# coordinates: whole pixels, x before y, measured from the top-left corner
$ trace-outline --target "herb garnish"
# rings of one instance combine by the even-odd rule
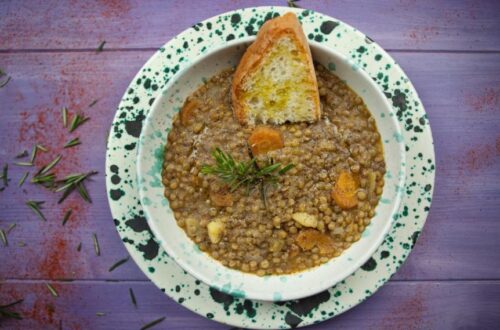
[[[51,294],[55,297],[58,297],[58,294],[56,290],[48,283],[46,283],[46,285]]]
[[[44,152],[46,152],[49,150],[43,146],[44,145],[38,144],[37,143],[36,148]]]
[[[42,220],[47,221],[47,220],[41,211],[41,205],[42,205],[46,202],[42,201],[32,201],[30,200],[26,202],[26,205],[32,209]]]
[[[21,314],[17,312],[11,312],[6,310],[6,309],[23,302],[23,299],[20,299],[16,301],[5,305],[0,306],[0,315],[1,317],[10,318],[21,320],[22,318]]]
[[[80,126],[90,119],[89,117],[86,117],[82,114],[75,114],[70,125],[69,131],[70,133],[77,129]]]
[[[62,225],[64,226],[68,220],[72,213],[72,209],[70,209],[67,211],[66,212],[63,218]]]
[[[94,232],[93,234],[93,242],[96,256],[100,256],[100,247],[98,241],[97,236]]]
[[[108,271],[111,272],[118,267],[122,265],[128,261],[129,259],[129,257],[127,257],[118,261],[110,267]]]
[[[27,162],[16,162],[13,164],[20,166],[33,166],[33,163]]]
[[[260,184],[261,196],[265,205],[267,205],[265,194],[266,184],[277,184],[279,176],[284,174],[295,166],[293,164],[289,164],[281,168],[281,163],[275,163],[271,157],[263,166],[258,166],[256,158],[251,155],[251,160],[244,162],[235,161],[233,157],[229,154],[224,152],[221,149],[217,148],[211,153],[216,162],[215,166],[205,165],[201,166],[201,173],[206,175],[211,174],[216,176],[229,186],[231,193],[240,187],[245,187],[248,193]]]
[[[130,296],[132,302],[135,307],[136,309],[137,307],[137,303],[135,295],[132,289],[133,288],[129,288],[129,292]]]
[[[106,41],[102,41],[97,48],[96,51],[98,53],[102,51],[103,51],[104,46],[106,43]]]
[[[67,148],[68,148],[81,144],[80,139],[79,141],[79,137],[77,137],[69,141],[62,147]]]
[[[162,322],[167,317],[164,317],[160,318],[144,325],[144,326],[139,329],[141,330],[145,330],[150,328]]]

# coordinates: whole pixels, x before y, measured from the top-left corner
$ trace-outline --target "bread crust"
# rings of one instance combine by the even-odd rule
[[[248,124],[248,117],[244,106],[240,101],[240,96],[243,91],[242,84],[245,77],[257,69],[275,41],[286,35],[292,38],[300,48],[301,52],[306,54],[309,67],[309,78],[316,91],[318,89],[311,52],[305,35],[299,21],[294,13],[286,13],[285,15],[270,20],[264,23],[258,32],[257,37],[254,43],[250,45],[244,54],[234,74],[232,85],[232,98],[233,112],[237,120],[242,124]],[[315,106],[314,112],[315,120],[317,120],[321,117],[319,94],[317,92],[314,100]]]

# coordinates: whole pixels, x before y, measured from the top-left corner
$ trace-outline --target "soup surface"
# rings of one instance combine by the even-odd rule
[[[259,127],[243,127],[234,119],[231,107],[231,81],[234,70],[228,69],[213,77],[187,98],[182,110],[174,119],[165,150],[162,176],[165,192],[178,224],[201,250],[228,267],[258,275],[285,274],[301,271],[324,263],[340,254],[358,240],[374,215],[384,184],[385,165],[382,146],[375,122],[361,98],[336,76],[320,65],[315,65],[322,108],[322,119],[315,123],[296,123],[264,128],[280,137],[283,144],[272,150],[257,154],[249,152],[249,138]],[[254,189],[237,188],[231,190],[218,176],[201,173],[202,165],[214,165],[213,151],[217,148],[232,156],[236,161],[247,162],[255,156],[260,167],[271,162],[295,166],[278,177],[277,183],[266,185],[264,191],[259,186]]]

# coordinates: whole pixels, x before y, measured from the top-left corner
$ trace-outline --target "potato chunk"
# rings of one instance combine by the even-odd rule
[[[316,216],[305,213],[303,212],[293,213],[292,216],[293,220],[297,221],[300,224],[305,227],[311,227],[316,228],[318,223]]]
[[[222,238],[222,236],[224,229],[224,225],[221,221],[217,220],[216,220],[209,222],[207,226],[208,235],[211,242],[215,244],[219,243]]]
[[[339,176],[332,190],[331,194],[332,198],[339,207],[343,209],[350,209],[356,206],[358,202],[357,195],[356,195],[358,188],[358,183],[355,177],[349,172],[342,172]]]
[[[248,144],[249,144],[253,154],[256,155],[263,154],[273,150],[275,150],[283,148],[284,144],[283,138],[281,132],[277,129],[272,128],[267,126],[257,126],[253,131],[251,135],[248,140]]]

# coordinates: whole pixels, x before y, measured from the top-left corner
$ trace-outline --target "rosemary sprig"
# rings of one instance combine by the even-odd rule
[[[52,296],[57,297],[59,296],[56,290],[48,283],[46,283],[46,285],[48,289],[52,295]]]
[[[94,232],[93,235],[93,240],[94,248],[96,256],[100,256],[100,247],[98,241],[97,236]]]
[[[55,186],[55,182],[56,176],[54,173],[49,173],[45,174],[38,174],[34,175],[30,181],[31,183],[38,184],[48,189],[50,189],[54,187]]]
[[[21,320],[22,318],[21,314],[17,312],[15,312],[7,311],[6,309],[23,302],[23,299],[19,299],[19,300],[13,302],[6,305],[4,305],[0,306],[0,317],[11,318]]]
[[[38,217],[40,217],[42,220],[47,221],[47,220],[41,211],[41,205],[42,205],[46,202],[42,201],[32,201],[30,200],[26,202],[26,205],[32,209]]]
[[[139,329],[141,330],[145,330],[150,328],[162,322],[167,317],[162,317],[146,324]]]
[[[281,163],[276,163],[271,159],[263,166],[257,165],[257,159],[250,154],[251,160],[244,162],[237,162],[230,154],[223,152],[221,149],[217,148],[211,153],[216,163],[214,166],[207,165],[203,165],[201,169],[201,173],[207,175],[211,174],[216,176],[229,186],[230,190],[234,191],[240,187],[245,187],[249,193],[254,188],[260,185],[261,194],[264,204],[267,204],[265,197],[265,185],[270,184],[276,184],[280,175],[282,175],[295,166],[293,164],[289,164],[281,168]]]
[[[70,133],[77,129],[80,126],[90,119],[89,117],[86,117],[82,114],[75,114],[70,125],[69,131]]]
[[[72,174],[67,176],[63,179],[56,182],[60,185],[55,191],[57,192],[64,191],[63,195],[57,203],[61,203],[68,197],[70,193],[77,189],[81,197],[87,202],[91,203],[90,197],[84,185],[84,181],[88,179],[89,177],[98,173],[97,171],[91,171],[87,173],[80,173]]]
[[[72,139],[65,144],[63,148],[68,148],[81,144],[81,140],[80,142],[79,137],[75,137],[77,138]]]
[[[8,246],[8,242],[6,234],[3,229],[0,229],[0,239],[1,239],[3,244],[5,247]]]
[[[67,210],[63,218],[62,225],[64,226],[69,219],[72,213],[72,209],[68,209],[70,210]]]
[[[102,52],[105,44],[106,44],[106,41],[102,41],[99,45],[96,50],[97,53]]]
[[[63,107],[61,110],[61,115],[62,117],[63,127],[65,127],[66,129],[67,125],[68,111],[66,107]]]
[[[127,257],[125,258],[120,260],[115,263],[110,267],[108,271],[111,272],[118,267],[126,263],[129,259],[129,257]]]
[[[29,155],[27,154],[29,154],[27,150],[23,150],[23,151],[15,156],[16,159],[24,158],[25,157]]]
[[[30,172],[28,170],[19,181],[18,186],[20,187],[22,186],[29,175]]]
[[[129,288],[129,293],[131,300],[132,304],[137,308],[137,301],[134,293],[132,289],[133,288]]]

